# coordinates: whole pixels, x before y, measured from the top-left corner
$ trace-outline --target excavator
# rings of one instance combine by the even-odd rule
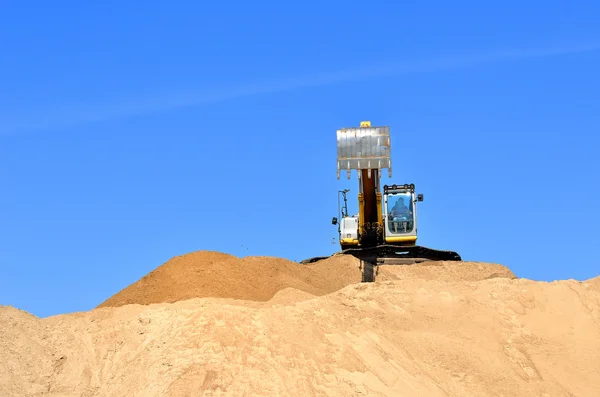
[[[345,170],[350,180],[352,170],[357,170],[358,180],[358,214],[352,216],[348,215],[347,194],[350,190],[346,189],[338,192],[338,216],[332,219],[332,225],[338,225],[339,239],[341,250],[338,254],[352,255],[360,260],[363,271],[363,281],[368,282],[373,281],[380,264],[410,264],[428,261],[462,261],[460,255],[456,252],[439,250],[417,245],[417,203],[423,201],[423,194],[417,194],[413,183],[395,184],[381,186],[382,170],[387,169],[388,179],[392,177],[391,145],[390,126],[371,126],[370,121],[362,121],[359,127],[337,129],[337,178],[340,179],[341,172]],[[339,194],[343,195],[344,205],[340,208]]]

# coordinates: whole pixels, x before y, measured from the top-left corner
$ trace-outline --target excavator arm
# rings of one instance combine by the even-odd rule
[[[338,180],[342,170],[346,170],[348,178],[350,180],[352,170],[357,170],[359,186],[358,193],[358,246],[375,246],[383,242],[382,196],[380,186],[381,170],[387,168],[391,178],[391,164],[389,127],[372,127],[369,121],[363,121],[360,128],[345,128],[337,131],[337,145],[338,151],[337,174]]]

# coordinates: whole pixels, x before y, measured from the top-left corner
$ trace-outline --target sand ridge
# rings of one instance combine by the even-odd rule
[[[239,258],[232,255],[209,251],[199,251],[173,258],[136,282],[120,291],[103,302],[97,307],[113,307],[128,304],[142,304],[163,303],[202,297],[227,298],[254,301],[270,301],[279,291],[290,288],[318,296],[329,294],[351,284],[361,282],[362,274],[359,260],[346,255],[335,256],[310,264],[301,264],[281,258],[265,257],[249,257]],[[436,262],[411,266],[380,266],[379,280],[390,280],[404,278],[420,278],[444,280],[478,280],[490,277],[516,277],[509,269],[501,265],[470,263]]]

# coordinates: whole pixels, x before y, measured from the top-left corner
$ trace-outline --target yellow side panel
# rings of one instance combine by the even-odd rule
[[[364,232],[363,226],[365,222],[365,212],[364,201],[364,197],[362,193],[359,193],[358,196],[359,216],[359,231],[362,235]]]
[[[340,240],[340,243],[344,245],[358,245],[358,240],[356,239],[348,238],[344,238]]]
[[[386,242],[391,242],[389,243],[398,242],[408,242],[413,241],[413,242],[417,240],[417,237],[415,236],[388,236],[390,237],[386,237]]]

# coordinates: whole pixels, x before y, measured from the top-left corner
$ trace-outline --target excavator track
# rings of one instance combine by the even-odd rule
[[[391,245],[379,245],[381,246],[353,248],[345,249],[334,255],[349,255],[353,256],[361,261],[362,279],[363,282],[373,282],[377,273],[379,265],[407,265],[430,261],[463,261],[459,254],[453,251],[437,250],[422,246],[413,246],[403,247]],[[302,264],[310,264],[327,258],[329,257],[314,257],[299,262]]]
[[[416,246],[402,247],[391,245],[382,245],[373,247],[347,248],[334,255],[351,255],[362,261],[380,264],[409,264],[430,261],[463,261],[459,254],[453,251],[436,250],[422,246]],[[302,264],[308,264],[329,258],[331,256],[320,256],[306,259],[298,262]]]
[[[378,265],[406,265],[423,262],[432,261],[460,261],[462,260],[459,254],[453,251],[437,250],[422,246],[414,246],[402,247],[391,245],[380,245],[380,246],[357,248],[351,248],[343,250],[341,254],[352,255],[361,261],[362,277],[362,282],[371,282],[375,281],[375,277],[378,273]]]
[[[381,263],[385,261],[390,264],[399,263],[413,263],[427,261],[461,261],[462,259],[459,254],[453,251],[437,250],[422,246],[411,246],[403,247],[391,245],[380,245],[372,247],[349,248],[341,251],[341,254],[346,254],[351,255],[361,260],[365,261]]]

